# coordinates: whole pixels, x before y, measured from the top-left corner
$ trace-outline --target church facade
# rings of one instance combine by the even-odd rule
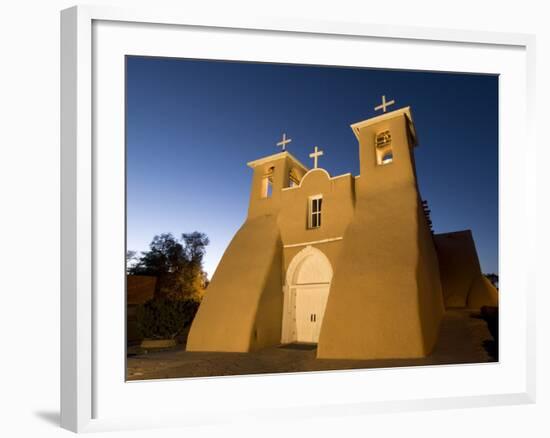
[[[309,169],[286,150],[248,163],[253,172],[248,217],[225,251],[192,324],[187,343],[187,351],[213,351],[246,352],[284,343],[317,343],[317,358],[362,359],[405,358],[421,357],[430,353],[437,339],[440,322],[447,306],[472,307],[497,304],[496,291],[481,273],[471,233],[467,231],[434,236],[418,187],[414,157],[417,140],[411,110],[407,107],[380,115],[350,126],[359,143],[360,174],[332,176],[316,164],[322,152],[315,148],[313,169]]]

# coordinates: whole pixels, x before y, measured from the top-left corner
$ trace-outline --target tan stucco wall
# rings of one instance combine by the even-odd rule
[[[318,358],[392,358],[425,356],[431,349],[436,339],[443,308],[437,263],[430,233],[422,213],[420,200],[417,190],[405,117],[400,117],[359,131],[361,166],[361,177],[357,179],[355,190],[356,195],[355,214],[344,235],[341,253],[336,266],[318,346]],[[376,166],[374,143],[375,133],[390,128],[393,139],[394,163],[383,166]]]
[[[342,236],[354,213],[354,178],[350,175],[333,178],[323,169],[313,169],[306,174],[299,187],[282,190],[282,205],[278,223],[281,230],[281,234],[284,244],[292,244],[329,239]],[[322,226],[318,228],[308,229],[307,225],[308,219],[308,197],[322,193],[323,202]]]
[[[282,308],[281,275],[282,246],[275,216],[271,215],[247,220],[230,243],[213,277],[190,329],[187,347],[188,351],[221,351],[244,352],[270,345],[276,344],[280,341]]]
[[[309,172],[298,187],[284,190],[282,194],[282,206],[278,221],[284,245],[292,245],[303,244],[299,246],[292,246],[284,248],[284,259],[281,273],[284,280],[289,265],[294,257],[299,252],[310,242],[316,242],[327,240],[331,241],[323,243],[314,243],[310,245],[317,248],[328,257],[332,265],[336,263],[342,244],[342,240],[331,240],[342,238],[346,229],[354,214],[354,178],[350,175],[335,178],[331,178],[327,172],[321,169],[316,169]],[[308,200],[311,195],[323,194],[323,204],[322,227],[311,229],[307,229],[308,211]]]
[[[480,308],[483,306],[498,306],[498,291],[485,276],[481,275],[474,282],[468,295],[467,307],[472,308]]]
[[[472,234],[470,230],[439,234],[434,236],[439,262],[443,292],[446,307],[465,307],[478,308],[484,305],[498,305],[498,296],[497,291],[492,285],[482,274]]]

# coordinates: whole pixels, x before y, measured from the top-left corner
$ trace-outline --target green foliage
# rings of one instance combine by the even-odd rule
[[[498,289],[499,277],[497,274],[493,273],[487,273],[483,274],[491,283],[494,287]]]
[[[181,299],[189,297],[201,298],[207,283],[202,263],[209,240],[205,233],[196,232],[184,233],[179,241],[170,233],[165,233],[154,237],[150,245],[150,250],[142,253],[140,258],[134,256],[133,260],[137,260],[134,265],[127,268],[130,275],[148,275],[157,277],[157,283],[156,296],[174,299]]]
[[[172,339],[182,332],[186,327],[190,325],[199,307],[199,301],[193,299],[173,300],[165,298],[155,298],[139,306],[137,310],[137,324],[139,333],[143,338],[154,339]]]

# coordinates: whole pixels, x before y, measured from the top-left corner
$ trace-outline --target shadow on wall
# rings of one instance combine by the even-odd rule
[[[486,277],[482,275],[474,240],[471,229],[433,235],[438,258],[441,277],[441,282],[446,307],[465,307],[478,309],[484,306],[498,306],[498,293],[496,289]]]
[[[283,349],[291,350],[306,351],[316,350],[317,348],[317,344],[292,343],[294,344],[285,344],[278,347],[278,348]]]
[[[430,227],[427,221],[420,197],[417,203],[417,240],[418,254],[416,270],[416,275],[418,295],[418,306],[420,314],[420,320],[423,337],[425,355],[429,355],[432,351],[437,341],[439,334],[441,320],[445,311],[443,295],[440,277],[438,258]]]

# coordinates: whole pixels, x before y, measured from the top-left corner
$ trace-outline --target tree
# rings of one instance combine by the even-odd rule
[[[199,302],[192,299],[186,299],[174,300],[163,298],[151,299],[145,303],[138,306],[136,313],[136,318],[139,331],[142,337],[152,339],[173,339],[184,331],[192,322],[199,306]]]
[[[205,248],[209,244],[209,240],[206,234],[195,231],[191,233],[182,233],[182,240],[185,244],[184,249],[184,253],[187,259],[192,263],[197,264],[202,266],[202,261],[206,252]]]
[[[126,267],[127,273],[129,273],[131,269],[131,268],[138,260],[136,251],[128,250],[126,254]]]
[[[136,264],[129,268],[129,273],[135,275],[151,275],[157,277],[156,296],[174,299],[192,298],[201,299],[206,285],[206,276],[203,270],[203,260],[209,240],[205,233],[195,232],[182,234],[181,239],[177,240],[171,233],[165,233],[154,237],[150,245],[150,250],[142,253]]]
[[[499,280],[499,276],[497,274],[493,273],[485,273],[487,274],[483,274],[493,285],[494,287],[498,289]]]

